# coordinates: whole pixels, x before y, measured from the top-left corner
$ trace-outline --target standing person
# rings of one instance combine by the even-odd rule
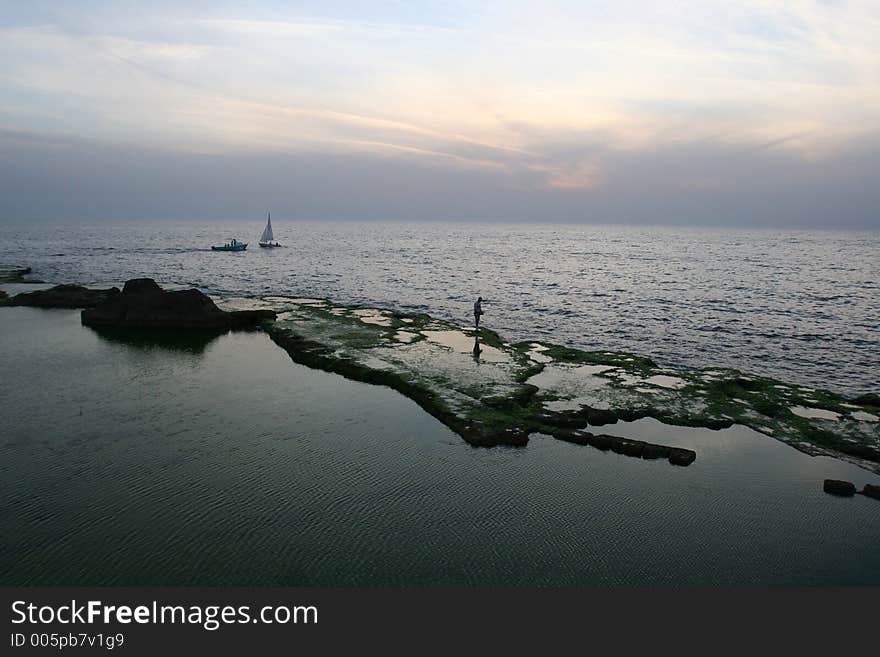
[[[474,311],[475,325],[476,329],[479,329],[480,320],[480,316],[483,314],[482,305],[483,298],[480,296],[474,304]]]

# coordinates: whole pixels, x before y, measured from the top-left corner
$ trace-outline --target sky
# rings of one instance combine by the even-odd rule
[[[470,2],[177,2],[0,0],[0,221],[248,219],[266,215],[293,219],[511,221],[880,229],[880,1],[753,0]]]

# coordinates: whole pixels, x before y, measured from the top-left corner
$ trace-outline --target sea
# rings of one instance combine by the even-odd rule
[[[145,222],[114,225],[0,224],[0,264],[31,266],[35,277],[51,282],[115,285],[135,277],[152,277],[165,286],[193,286],[207,292],[252,295],[277,294],[326,298],[336,302],[417,311],[464,323],[472,321],[472,302],[483,296],[484,324],[511,340],[539,339],[580,348],[634,352],[671,367],[726,366],[787,381],[853,395],[878,391],[880,375],[880,232],[765,230],[536,224],[295,222],[276,215],[272,226],[282,249],[258,248],[257,241],[265,222]],[[210,247],[232,237],[251,243],[242,253],[211,252]]]
[[[866,497],[839,498],[822,492],[825,477],[880,486],[880,475],[828,457],[812,457],[741,425],[718,431],[669,426],[651,419],[602,426],[603,433],[694,449],[698,459],[686,468],[621,455],[534,434],[526,447],[474,448],[397,391],[297,365],[261,331],[173,341],[99,333],[81,325],[78,310],[0,308],[0,585],[541,586],[783,586],[880,585],[880,502]]]
[[[823,493],[824,478],[880,485],[880,475],[829,457],[812,457],[743,425],[720,430],[669,426],[650,418],[600,427],[603,433],[694,449],[698,459],[687,468],[615,454],[533,433],[526,447],[474,448],[404,395],[385,387],[361,383],[295,363],[261,331],[163,336],[95,331],[81,324],[79,310],[0,306],[0,585],[567,586],[880,586],[880,502],[862,495],[844,499]],[[878,390],[878,238],[876,234],[519,225],[296,223],[276,218],[275,235],[285,248],[261,249],[255,244],[263,223],[0,226],[0,264],[31,266],[35,279],[105,285],[147,275],[168,286],[194,286],[211,293],[324,297],[338,302],[414,310],[467,323],[475,296],[484,296],[485,324],[507,337],[639,353],[673,366],[726,366],[852,394]],[[231,237],[253,241],[244,253],[212,252],[209,247]],[[15,293],[28,286],[6,284],[0,288]]]

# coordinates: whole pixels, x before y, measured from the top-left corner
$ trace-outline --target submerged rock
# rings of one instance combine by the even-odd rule
[[[856,489],[853,483],[847,481],[828,479],[824,480],[823,488],[824,492],[839,496],[851,497],[856,494]]]
[[[594,436],[590,433],[586,432],[558,432],[553,434],[553,437],[559,440],[580,445],[589,445],[591,440]]]
[[[861,493],[866,496],[876,499],[880,500],[880,485],[865,484]]]
[[[641,455],[645,459],[653,459],[668,458],[671,450],[671,448],[667,446],[646,443]]]
[[[267,309],[229,312],[222,311],[206,294],[194,289],[165,292],[153,279],[133,279],[126,282],[122,292],[108,297],[103,303],[82,312],[82,323],[87,326],[107,328],[143,328],[221,330],[258,326],[262,321],[275,319],[277,313]]]
[[[592,446],[604,451],[609,450],[617,437],[604,434],[591,435],[589,443]]]
[[[681,448],[671,448],[668,457],[669,462],[675,465],[683,466],[687,466],[694,462],[696,458],[696,452],[692,450]]]
[[[580,445],[590,445],[604,451],[610,450],[618,454],[650,460],[664,458],[677,465],[688,465],[696,459],[696,453],[691,450],[669,446],[659,445],[631,439],[603,434],[594,434],[582,431],[561,431],[551,434],[557,439]],[[677,455],[674,459],[669,457],[674,451]]]
[[[9,301],[9,305],[18,306],[27,306],[47,308],[91,308],[107,301],[120,294],[119,288],[114,287],[107,289],[92,289],[73,284],[61,284],[49,289],[17,294]]]
[[[622,438],[617,438],[611,445],[611,450],[624,455],[637,457],[641,456],[644,450],[645,444],[643,441],[633,440]]]

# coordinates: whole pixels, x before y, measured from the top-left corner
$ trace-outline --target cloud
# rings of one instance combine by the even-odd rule
[[[717,141],[663,146],[647,151],[602,150],[602,172],[575,164],[559,169],[448,166],[418,152],[392,156],[381,151],[351,152],[273,152],[229,149],[222,153],[200,153],[8,132],[0,134],[0,215],[5,221],[68,220],[109,221],[167,219],[184,220],[246,217],[267,206],[287,219],[455,220],[676,224],[879,229],[880,193],[873,174],[880,166],[880,139],[849,144],[832,157],[813,162],[785,149],[750,149]],[[593,184],[592,176],[601,174],[601,184]]]
[[[519,207],[569,218],[597,210],[612,218],[649,204],[630,199],[640,194],[678,206],[733,203],[725,194],[773,196],[777,207],[801,207],[801,198],[784,199],[749,171],[761,171],[789,194],[812,195],[812,189],[853,189],[836,174],[844,164],[850,178],[862,178],[855,156],[855,144],[873,144],[880,131],[880,9],[875,3],[854,1],[841,5],[800,0],[782,5],[770,1],[651,3],[512,2],[470,5],[426,2],[415,11],[395,3],[375,5],[368,14],[358,4],[342,2],[308,12],[272,2],[237,8],[215,3],[193,5],[92,3],[87,12],[52,3],[0,17],[0,119],[7,131],[40,136],[55,144],[69,138],[102,152],[114,145],[151,161],[153,151],[170,161],[212,155],[250,163],[251,153],[286,162],[331,161],[351,172],[366,162],[381,162],[380,169],[400,176],[398,169],[465,185],[468,212],[496,216],[505,205],[498,200],[481,202],[471,179],[515,196]],[[865,215],[855,223],[876,222],[868,206],[855,204]],[[765,208],[768,216],[792,222],[792,214]],[[371,203],[390,208],[395,202],[370,195]],[[398,186],[375,183],[386,194],[400,193]]]

